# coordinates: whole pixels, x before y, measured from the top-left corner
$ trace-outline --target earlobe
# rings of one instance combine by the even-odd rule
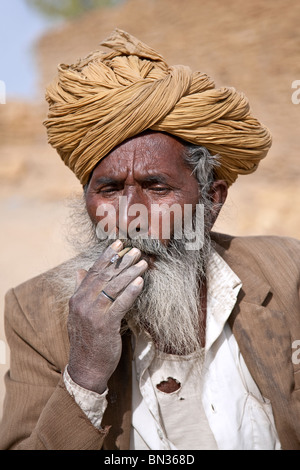
[[[211,196],[212,202],[216,204],[216,205],[220,205],[222,206],[225,202],[227,197],[228,191],[228,187],[227,183],[223,180],[215,180],[211,187]]]
[[[211,229],[214,224],[226,200],[228,192],[228,187],[227,183],[223,180],[216,180],[212,185],[210,191],[210,196],[212,205],[211,206]]]

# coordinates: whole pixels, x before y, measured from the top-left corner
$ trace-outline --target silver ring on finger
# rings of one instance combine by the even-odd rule
[[[112,264],[116,262],[120,257],[118,254],[116,254],[110,259],[110,263]]]
[[[113,302],[117,299],[115,299],[108,294],[103,290],[100,292],[107,298],[111,301]]]

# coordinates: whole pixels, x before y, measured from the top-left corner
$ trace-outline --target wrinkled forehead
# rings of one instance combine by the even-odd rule
[[[149,131],[128,139],[113,149],[106,157],[102,159],[94,169],[92,173],[92,178],[103,176],[117,175],[121,176],[130,173],[133,175],[145,174],[152,175],[166,174],[172,177],[178,177],[186,167],[184,156],[185,154],[185,144],[176,138],[164,133]]]

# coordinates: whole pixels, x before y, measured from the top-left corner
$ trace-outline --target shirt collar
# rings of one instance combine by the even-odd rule
[[[211,347],[213,343],[221,333],[236,302],[239,291],[242,285],[242,282],[220,255],[213,249],[212,249],[207,268],[207,309],[206,332],[206,351]]]

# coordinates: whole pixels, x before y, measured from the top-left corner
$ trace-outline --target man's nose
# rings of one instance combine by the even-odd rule
[[[138,191],[132,190],[124,192],[122,196],[119,199],[119,208],[118,227],[120,235],[126,235],[126,237],[133,238],[145,232],[148,235],[148,210],[143,200]]]

